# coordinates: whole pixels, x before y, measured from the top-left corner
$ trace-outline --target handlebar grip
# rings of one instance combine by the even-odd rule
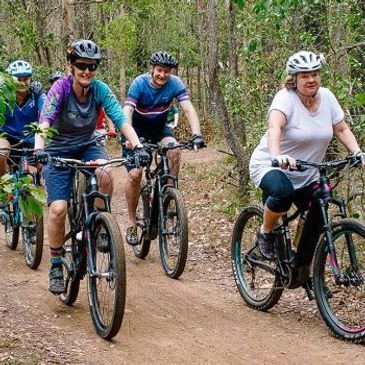
[[[277,159],[274,159],[271,161],[272,167],[279,167],[279,161]]]

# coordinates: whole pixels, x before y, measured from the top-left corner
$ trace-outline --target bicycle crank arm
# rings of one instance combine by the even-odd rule
[[[108,273],[92,272],[90,272],[89,275],[91,278],[105,278],[110,279],[112,274]]]
[[[245,257],[248,262],[253,266],[257,266],[275,275],[277,274],[277,270],[271,266],[261,261],[258,261],[254,259],[248,255],[245,256]]]

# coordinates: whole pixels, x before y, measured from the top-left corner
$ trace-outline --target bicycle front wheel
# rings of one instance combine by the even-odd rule
[[[19,235],[20,229],[18,226],[14,226],[14,212],[17,208],[12,205],[8,205],[6,209],[6,213],[3,219],[2,223],[3,223],[6,242],[7,246],[12,250],[15,250],[17,247],[19,239]]]
[[[363,342],[365,339],[365,227],[358,222],[350,219],[345,219],[333,225],[333,242],[337,258],[338,266],[340,277],[336,280],[333,273],[333,267],[334,259],[329,251],[325,237],[323,237],[317,246],[314,259],[313,279],[314,283],[314,289],[317,305],[320,313],[326,324],[334,335],[339,338],[353,342]]]
[[[22,225],[23,252],[26,263],[31,269],[37,269],[41,262],[43,250],[43,217],[39,217],[33,216],[33,219],[28,223]]]
[[[105,339],[110,339],[117,334],[121,326],[124,314],[126,290],[126,272],[124,246],[121,233],[117,222],[113,216],[109,213],[104,212],[97,215],[93,224],[91,235],[93,252],[90,253],[94,259],[96,272],[95,275],[91,275],[89,267],[88,274],[89,307],[94,326],[98,334]]]
[[[262,260],[259,250],[256,243],[256,233],[262,224],[263,218],[263,207],[256,205],[248,205],[241,213],[236,220],[231,241],[231,257],[233,274],[238,289],[242,297],[248,306],[258,310],[265,311],[276,305],[282,295],[283,289],[279,276],[273,273],[276,264],[273,262],[269,263],[265,261],[265,264],[272,266],[272,272],[259,265]],[[254,261],[259,263],[255,265]]]
[[[138,239],[138,245],[133,246],[133,250],[136,257],[142,259],[146,258],[150,251],[151,241],[148,236],[148,227],[150,223],[149,212],[149,203],[148,199],[149,199],[148,193],[146,189],[142,189],[139,195],[138,203],[136,211],[136,220]]]
[[[75,302],[77,298],[79,293],[80,283],[81,278],[84,273],[85,269],[85,258],[84,253],[80,251],[80,245],[79,247],[74,236],[71,236],[64,240],[62,262],[65,281],[65,292],[60,295],[60,300],[65,304],[71,306]],[[71,231],[72,213],[72,207],[69,207],[68,212],[68,216],[65,223],[65,233],[69,235]],[[74,257],[78,259],[78,264],[74,261]]]
[[[160,219],[159,224],[159,244],[161,261],[166,275],[171,278],[178,278],[183,272],[186,264],[188,249],[188,219],[183,199],[179,191],[174,188],[168,188],[163,194],[161,207],[163,219]]]

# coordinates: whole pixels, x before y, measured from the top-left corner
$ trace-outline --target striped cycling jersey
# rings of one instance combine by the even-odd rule
[[[57,148],[63,146],[76,146],[93,140],[100,108],[102,107],[117,129],[120,129],[123,124],[126,123],[126,118],[124,113],[115,96],[107,85],[101,81],[94,78],[89,87],[86,103],[80,103],[77,99],[72,88],[73,80],[73,76],[69,76],[58,79],[52,86],[48,93],[40,118],[40,123],[47,122],[58,131],[58,134],[53,138],[48,148]]]
[[[147,73],[137,77],[132,83],[129,89],[127,97],[124,105],[132,107],[134,110],[132,118],[132,124],[138,135],[140,130],[147,134],[152,136],[159,134],[164,127],[167,121],[167,116],[174,98],[176,98],[179,102],[190,99],[186,88],[180,78],[174,75],[171,75],[165,85],[159,88],[155,88],[151,83],[151,73]]]

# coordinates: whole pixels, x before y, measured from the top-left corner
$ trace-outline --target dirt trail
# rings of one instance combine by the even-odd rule
[[[168,279],[164,274],[159,260],[157,240],[147,259],[142,261],[134,257],[131,248],[126,245],[127,261],[127,303],[122,329],[112,342],[106,342],[95,334],[89,314],[84,282],[79,298],[73,307],[67,307],[47,291],[48,247],[45,247],[45,256],[39,269],[35,273],[25,266],[21,249],[12,252],[6,248],[2,237],[0,247],[0,363],[11,364],[216,364],[344,364],[350,361],[352,365],[364,363],[365,347],[342,342],[330,336],[321,320],[315,312],[314,306],[303,300],[293,303],[294,309],[285,306],[291,299],[290,295],[283,299],[284,303],[270,313],[260,313],[246,307],[236,290],[229,269],[229,256],[221,257],[200,254],[193,234],[194,239],[185,272],[179,280]],[[124,171],[118,170],[113,209],[123,229],[126,212],[122,190],[126,175]],[[194,164],[210,164],[222,156],[211,150],[198,154],[184,153],[185,167]],[[200,231],[193,212],[190,221],[190,231]],[[188,191],[187,205],[192,199],[191,194],[200,195],[202,191]]]

